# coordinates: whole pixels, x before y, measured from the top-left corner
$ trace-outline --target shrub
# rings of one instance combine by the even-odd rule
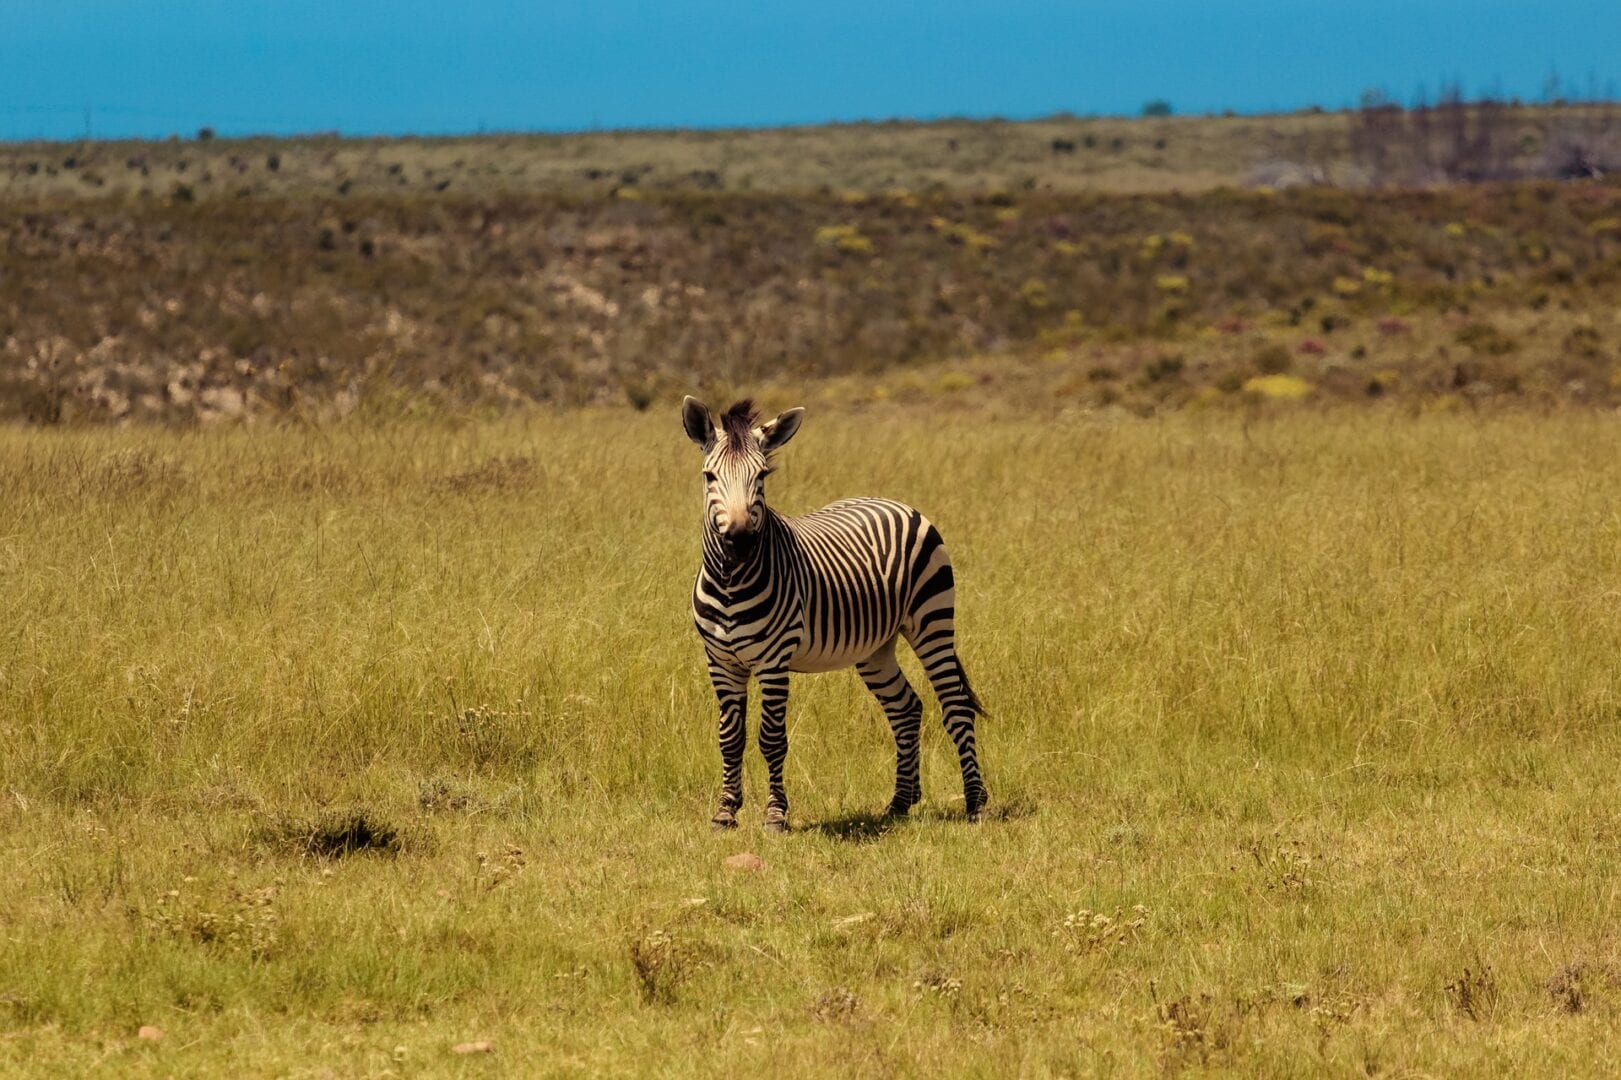
[[[834,225],[820,227],[815,233],[815,243],[822,247],[832,247],[841,252],[853,254],[871,254],[874,249],[871,240],[860,232],[856,225]]]
[[[1263,375],[1273,375],[1286,373],[1292,370],[1294,363],[1292,355],[1282,344],[1269,343],[1257,351],[1252,358],[1252,365],[1256,371]]]
[[[954,223],[943,217],[935,216],[929,222],[930,228],[953,242],[961,244],[972,250],[982,250],[999,246],[996,239],[977,230],[965,223]]]
[[[1150,383],[1160,382],[1176,378],[1182,374],[1185,368],[1185,362],[1183,356],[1172,354],[1158,356],[1144,368],[1144,380]]]
[[[1519,347],[1518,341],[1487,322],[1472,322],[1459,329],[1455,335],[1455,340],[1460,344],[1465,345],[1478,354],[1493,356],[1502,356],[1516,351]]]
[[[1297,376],[1285,374],[1274,374],[1254,377],[1244,381],[1243,391],[1261,398],[1277,400],[1294,400],[1303,398],[1311,393],[1313,389],[1312,384]]]

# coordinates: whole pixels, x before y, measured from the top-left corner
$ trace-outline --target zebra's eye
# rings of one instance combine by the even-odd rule
[[[703,474],[704,479],[706,483],[711,484],[715,483],[717,479],[716,475],[711,471],[706,470]]]

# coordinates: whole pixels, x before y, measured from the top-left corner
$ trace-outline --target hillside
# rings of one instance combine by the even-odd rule
[[[648,403],[698,388],[718,394],[780,384],[796,395],[850,401],[974,396],[1032,409],[1121,407],[1144,413],[1282,399],[1406,401],[1419,408],[1491,403],[1609,405],[1621,401],[1621,328],[1611,314],[1621,296],[1621,188],[1607,181],[1524,179],[1608,152],[1608,112],[1474,107],[1473,111],[1233,118],[864,125],[771,131],[386,141],[294,140],[7,147],[0,151],[0,416],[34,421],[207,420],[260,415],[332,416],[373,409]],[[1239,186],[1263,162],[1289,159],[1330,175],[1399,178],[1427,169],[1523,178],[1466,185]]]
[[[950,396],[977,384],[1041,409],[1119,405],[1143,412],[1248,401],[1263,395],[1404,399],[1425,407],[1466,401],[1608,404],[1621,399],[1616,357],[1621,354],[1621,186],[1543,182],[1390,193],[1327,189],[1129,196],[1063,194],[876,196],[665,195],[588,201],[548,195],[19,202],[0,224],[0,413],[32,420],[211,419],[251,414],[337,415],[369,405],[647,404],[698,388],[718,394],[776,383],[843,399]]]

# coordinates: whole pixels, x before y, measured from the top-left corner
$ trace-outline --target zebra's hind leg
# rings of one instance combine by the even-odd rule
[[[962,771],[967,818],[976,821],[988,798],[978,764],[975,740],[975,718],[984,712],[971,688],[956,651],[954,635],[954,575],[949,559],[937,533],[931,525],[924,539],[921,565],[914,566],[915,585],[907,601],[908,612],[901,631],[923,666],[940,705],[943,724],[956,746]]]
[[[943,633],[937,630],[911,642],[923,665],[941,708],[943,725],[956,746],[963,778],[966,814],[970,821],[976,821],[988,799],[988,793],[982,778],[977,757],[975,725],[976,718],[983,710],[968,681],[956,651],[949,621]]]
[[[711,660],[709,667],[710,676],[719,704],[719,739],[723,768],[723,782],[719,806],[711,821],[716,830],[736,828],[737,814],[743,803],[742,769],[746,740],[747,673],[732,670]]]
[[[767,766],[769,791],[764,823],[768,831],[783,832],[788,831],[788,802],[785,790],[783,774],[788,745],[786,716],[789,688],[789,673],[784,669],[761,673],[757,676],[761,690],[761,721],[759,731],[759,747]]]
[[[919,742],[923,703],[906,678],[896,659],[894,640],[856,666],[865,687],[878,699],[892,729],[896,744],[896,781],[894,795],[886,811],[885,816],[904,816],[920,799]]]

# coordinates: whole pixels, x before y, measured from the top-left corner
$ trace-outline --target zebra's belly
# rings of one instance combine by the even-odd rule
[[[835,646],[817,646],[803,643],[790,659],[789,666],[790,671],[808,673],[824,672],[851,667],[871,656],[895,637],[896,629],[874,639],[863,639],[842,642]]]

